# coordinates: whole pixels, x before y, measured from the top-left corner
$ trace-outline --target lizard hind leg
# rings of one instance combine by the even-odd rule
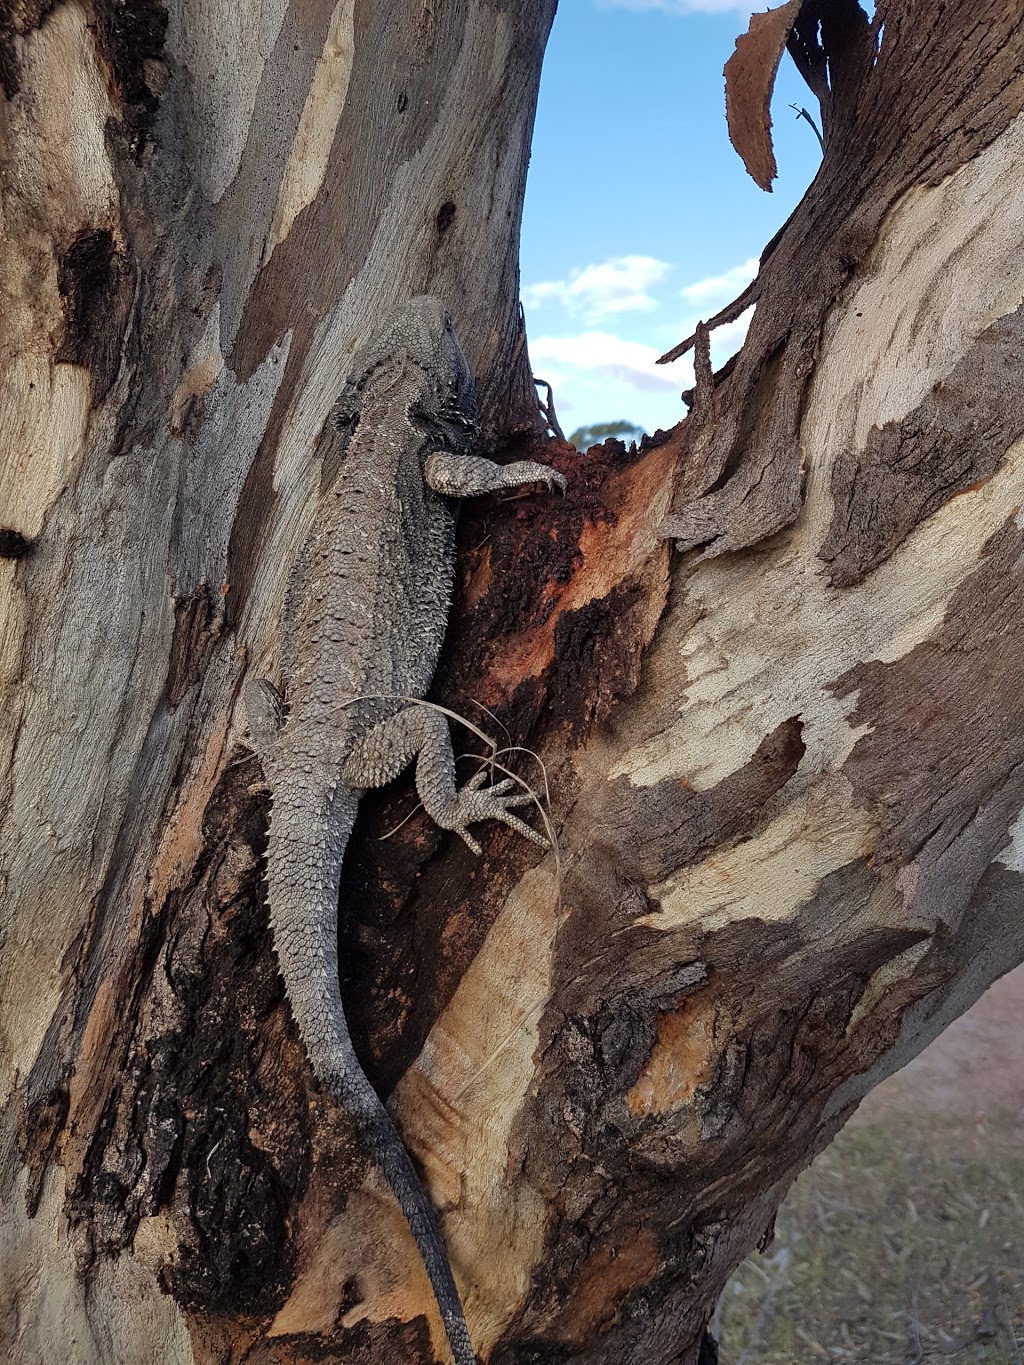
[[[487,773],[482,769],[460,789],[456,783],[455,760],[446,718],[426,705],[413,704],[372,729],[355,744],[343,768],[343,779],[356,788],[378,787],[393,779],[416,756],[416,788],[427,814],[441,827],[456,832],[476,855],[482,848],[468,832],[468,825],[488,819],[497,819],[540,846],[548,849],[548,841],[512,812],[514,808],[532,801],[532,794],[510,791],[515,786],[514,779],[505,779],[488,787],[482,787]]]
[[[285,708],[282,696],[268,679],[249,680],[242,691],[247,723],[246,727],[248,738],[254,751],[266,770],[269,757],[283,725]]]

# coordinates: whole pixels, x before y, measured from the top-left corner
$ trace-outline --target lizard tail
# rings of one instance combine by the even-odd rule
[[[406,1218],[431,1283],[456,1365],[477,1365],[475,1356],[435,1209],[392,1120],[363,1071],[354,1052],[340,997],[337,940],[338,889],[342,859],[357,807],[357,794],[337,788],[328,798],[329,812],[310,813],[308,787],[302,798],[289,801],[288,794],[276,793],[267,859],[268,892],[275,947],[289,1002],[315,1074],[356,1122],[371,1153],[378,1162]]]
[[[435,1210],[400,1136],[384,1106],[361,1072],[355,1084],[346,1091],[345,1108],[354,1114],[405,1215],[431,1283],[456,1365],[476,1365],[476,1359]],[[353,1093],[360,1079],[364,1088],[360,1102],[356,1101]]]

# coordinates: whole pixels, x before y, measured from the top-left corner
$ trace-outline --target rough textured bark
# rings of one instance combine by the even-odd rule
[[[1024,626],[1024,414],[1020,402],[1024,22],[996,0],[950,0],[924,23],[909,0],[880,0],[872,26],[851,3],[816,3],[829,74],[826,160],[807,197],[764,258],[747,345],[723,375],[702,364],[690,421],[634,452],[610,442],[585,457],[541,438],[516,306],[516,236],[540,56],[554,5],[455,4],[80,4],[0,9],[3,226],[0,325],[0,601],[3,947],[0,975],[0,1332],[21,1361],[445,1360],[442,1330],[406,1228],[345,1117],[312,1084],[273,964],[259,874],[267,814],[236,703],[247,669],[273,673],[283,582],[320,474],[314,440],[354,350],[398,298],[427,290],[446,299],[479,380],[490,447],[538,447],[571,478],[567,499],[475,509],[462,522],[461,585],[436,699],[538,750],[547,766],[561,862],[491,828],[479,862],[415,814],[394,838],[378,838],[414,810],[409,780],[365,800],[344,875],[342,925],[352,1030],[431,1185],[482,1360],[693,1363],[715,1298],[736,1260],[769,1231],[776,1202],[867,1092],[1024,955],[1024,729],[1018,701]],[[658,537],[667,516],[686,553]]]

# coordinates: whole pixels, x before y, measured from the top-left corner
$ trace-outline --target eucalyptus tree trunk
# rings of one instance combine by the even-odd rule
[[[730,73],[730,123],[752,171],[770,178],[763,103],[785,38],[823,100],[826,157],[806,199],[764,256],[747,343],[735,364],[712,376],[701,328],[690,418],[636,452],[611,442],[583,457],[543,435],[517,307],[517,236],[537,81],[554,0],[539,3],[121,4],[58,2],[0,9],[2,228],[0,247],[0,773],[0,1342],[21,1362],[445,1361],[442,1327],[407,1228],[353,1126],[312,1080],[276,973],[260,879],[268,809],[238,701],[244,679],[275,670],[284,584],[320,479],[316,437],[357,350],[397,301],[427,291],[444,299],[478,379],[487,451],[548,459],[571,478],[568,496],[476,508],[462,520],[459,594],[434,698],[544,762],[559,856],[487,827],[479,861],[418,814],[409,778],[364,800],[342,885],[343,989],[358,1048],[429,1182],[482,1361],[689,1364],[729,1271],[768,1230],[781,1195],[876,1082],[910,1057],[1024,954],[1024,731],[1020,703],[1024,631],[1024,336],[1024,20],[996,0],[950,0],[934,23],[908,0],[880,0],[872,25],[845,0],[790,4],[753,28]],[[518,768],[543,791],[539,768],[519,754]]]

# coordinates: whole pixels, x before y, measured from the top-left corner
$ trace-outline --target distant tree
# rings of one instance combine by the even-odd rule
[[[762,256],[757,280],[669,354],[696,353],[690,415],[628,458],[600,446],[579,462],[560,440],[549,386],[534,375],[519,310],[518,237],[541,55],[557,2],[26,0],[0,6],[0,1355],[23,1365],[450,1363],[432,1294],[407,1228],[354,1124],[312,1077],[276,971],[263,889],[268,796],[240,702],[246,677],[280,676],[285,590],[327,470],[317,439],[359,348],[400,300],[428,291],[445,301],[476,379],[483,454],[561,464],[572,476],[567,494],[464,507],[455,603],[432,700],[491,734],[550,799],[556,857],[493,822],[480,828],[481,858],[420,816],[412,773],[362,800],[340,891],[344,999],[357,1051],[425,1176],[482,1365],[708,1365],[707,1320],[740,1258],[769,1241],[779,1200],[870,1091],[1024,957],[1024,384],[1024,226],[1017,179],[1024,150],[1024,7],[1001,0],[875,0],[792,0],[754,18],[730,65],[727,106],[734,139],[758,184],[770,185],[769,92],[787,41],[821,106],[824,159],[804,199]],[[709,334],[757,304],[736,360],[715,372]],[[690,216],[720,223],[719,185],[692,175]],[[653,194],[629,218],[639,231],[665,217]],[[574,433],[575,445],[638,429],[614,422]]]
[[[620,439],[627,443],[639,441],[645,433],[643,428],[629,421],[622,420],[578,427],[569,437],[569,442],[579,451],[584,452],[594,445],[600,444],[610,437]]]

